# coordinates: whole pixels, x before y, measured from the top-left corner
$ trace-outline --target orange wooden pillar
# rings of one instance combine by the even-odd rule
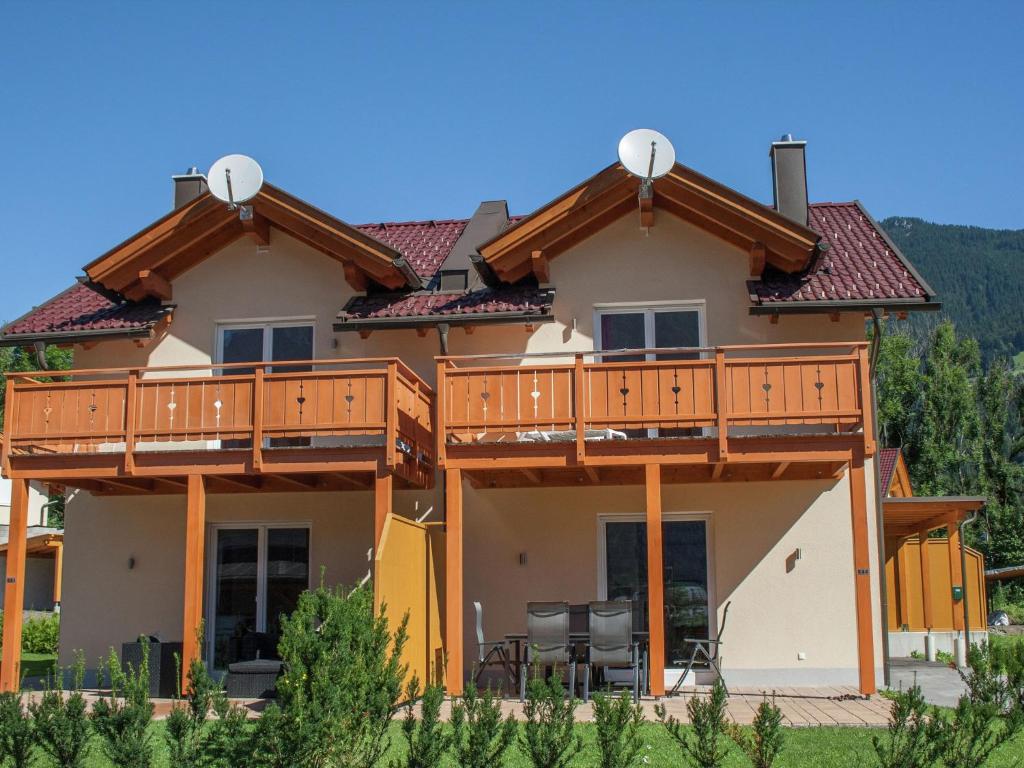
[[[932,588],[930,562],[930,554],[928,544],[928,529],[922,529],[918,534],[920,557],[920,570],[923,618],[923,623],[926,630],[931,630],[933,626]]]
[[[649,654],[648,663],[651,695],[663,696],[665,692],[664,572],[663,561],[662,503],[661,488],[661,465],[647,465],[645,470],[648,594],[649,628]]]
[[[895,541],[896,552],[897,582],[899,593],[898,605],[900,627],[910,627],[910,589],[908,556],[906,539],[900,539]]]
[[[463,502],[462,473],[460,469],[446,469],[446,519],[445,600],[445,640],[446,668],[445,683],[447,692],[451,695],[460,695],[463,691],[464,680],[463,627]]]
[[[24,583],[27,541],[28,480],[16,478],[12,481],[8,547],[6,555],[6,581],[4,595],[2,660],[0,664],[0,691],[13,692],[20,690],[21,676],[21,642],[24,601]]]
[[[853,556],[855,572],[855,599],[857,626],[859,685],[861,694],[868,695],[876,693],[871,583],[869,535],[863,450],[857,448],[852,455],[849,473],[853,542]]]
[[[378,463],[374,485],[374,555],[378,552],[386,518],[392,512],[392,505],[393,477],[386,467]]]
[[[960,555],[960,536],[957,517],[953,516],[949,521],[947,527],[947,548],[951,579],[951,587],[960,587],[965,590],[964,577]],[[952,606],[953,628],[957,631],[964,631],[962,600],[954,600],[951,590],[949,597]]]
[[[63,541],[56,544],[54,555],[53,594],[53,602],[56,610],[61,603],[62,589],[63,551]]]
[[[181,691],[186,692],[189,667],[193,660],[201,659],[202,651],[200,640],[203,612],[203,590],[206,496],[206,479],[200,475],[188,475],[185,545],[183,639]]]

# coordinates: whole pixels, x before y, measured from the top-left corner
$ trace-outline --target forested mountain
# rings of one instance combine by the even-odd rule
[[[938,317],[929,313],[915,313],[911,322],[915,330],[933,327],[941,318],[951,318],[960,334],[976,337],[985,361],[1002,356],[1010,358],[1024,351],[1024,230],[999,230],[970,226],[937,224],[910,217],[889,217],[880,223],[938,294],[944,308]]]

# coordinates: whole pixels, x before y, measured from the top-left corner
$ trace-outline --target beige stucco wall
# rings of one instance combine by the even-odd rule
[[[739,682],[773,681],[850,683],[856,681],[856,642],[849,495],[846,478],[828,483],[723,484],[665,486],[665,512],[711,512],[717,605],[733,600],[728,629],[727,667]],[[450,331],[451,355],[592,350],[595,303],[704,301],[708,344],[862,340],[863,319],[851,314],[834,323],[824,316],[784,317],[777,324],[749,315],[747,254],[670,215],[661,211],[648,234],[638,228],[635,215],[628,215],[551,262],[551,281],[557,288],[553,321],[526,332],[522,325]],[[398,355],[432,383],[439,339],[434,331],[421,338],[413,331],[375,331],[368,339],[331,330],[335,315],[352,294],[338,263],[273,229],[270,253],[259,253],[249,240],[238,241],[177,279],[174,284],[175,317],[166,335],[143,350],[123,341],[75,351],[77,367],[209,363],[214,355],[217,321],[312,317],[316,325],[315,355],[324,358]],[[142,631],[181,636],[183,497],[97,498],[82,494],[69,506],[61,661],[80,646],[92,660],[109,646]],[[548,597],[584,602],[597,596],[597,513],[643,513],[642,487],[466,492],[466,606],[478,597],[485,603],[489,636],[522,628],[526,600]],[[332,494],[210,496],[209,520],[311,520],[314,525],[314,567],[325,563],[329,580],[350,581],[365,572],[372,521],[368,494]],[[412,499],[440,506],[437,492],[396,495],[396,511],[413,515]],[[873,568],[876,658],[881,660],[877,568]],[[874,556],[874,473],[869,463],[866,474]],[[467,660],[475,650],[470,610],[465,615]],[[805,555],[790,574],[785,571],[785,558],[798,546]],[[518,566],[518,552],[529,551],[529,566]],[[138,561],[135,570],[126,569],[131,555]]]

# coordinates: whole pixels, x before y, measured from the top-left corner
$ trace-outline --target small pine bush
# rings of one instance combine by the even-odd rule
[[[634,703],[630,695],[610,695],[594,694],[593,701],[597,745],[601,758],[601,768],[632,768],[640,764],[643,758],[644,746],[641,729],[645,720],[642,708],[638,703]]]
[[[403,760],[392,760],[391,764],[392,768],[439,768],[451,744],[451,737],[446,733],[440,717],[440,711],[444,698],[443,688],[429,685],[422,694],[420,717],[416,717],[414,709],[416,701],[420,696],[419,680],[414,676],[406,687],[406,714],[402,723],[402,732],[406,741],[407,749]]]
[[[82,690],[85,666],[84,654],[78,652],[72,673],[72,687],[67,695],[57,687],[49,685],[38,701],[29,704],[29,710],[33,718],[38,744],[54,765],[64,768],[85,768],[89,754],[91,734],[89,724],[88,708]]]
[[[463,696],[452,704],[451,719],[453,746],[452,753],[453,761],[458,768],[499,768],[516,737],[517,725],[511,713],[502,720],[500,701],[489,689],[480,697],[471,681],[466,686]]]
[[[0,764],[7,766],[8,760],[14,768],[28,768],[34,764],[35,731],[32,716],[23,706],[21,693],[0,692]]]
[[[687,759],[698,768],[720,768],[728,753],[724,740],[727,728],[726,716],[727,692],[721,681],[716,679],[710,695],[704,699],[693,697],[687,702],[687,710],[691,724],[691,733],[687,732],[676,718],[672,716],[666,717],[666,711],[663,705],[657,705],[656,713],[670,735],[676,742]]]
[[[142,661],[137,670],[130,665],[127,670],[123,669],[115,651],[110,649],[107,665],[111,687],[109,697],[101,698],[94,703],[90,719],[102,741],[104,753],[115,768],[150,768],[153,762],[153,744],[148,728],[153,716],[154,707],[149,697],[149,647],[145,638],[139,638],[142,645]]]
[[[750,730],[744,729],[734,723],[728,723],[728,735],[741,749],[755,768],[772,768],[783,747],[784,739],[781,710],[775,705],[774,698],[770,701],[765,696],[756,713]]]

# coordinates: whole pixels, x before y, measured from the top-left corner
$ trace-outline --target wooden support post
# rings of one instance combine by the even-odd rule
[[[723,462],[728,459],[727,416],[728,403],[727,388],[727,376],[724,350],[718,349],[715,356],[716,368],[715,407],[717,417],[718,439],[718,462]]]
[[[645,469],[646,495],[647,569],[648,574],[649,652],[648,664],[651,695],[663,697],[665,690],[664,578],[662,520],[661,465],[647,465]]]
[[[924,628],[930,631],[933,627],[932,588],[930,564],[930,556],[928,544],[928,529],[922,529],[918,534],[920,554],[920,570],[923,618]]]
[[[200,660],[202,655],[200,641],[203,613],[203,583],[206,503],[206,478],[201,475],[188,475],[185,545],[183,635],[183,647],[181,665],[181,690],[186,691],[188,671],[193,660]]]
[[[860,450],[855,450],[850,463],[849,479],[851,502],[853,557],[855,572],[855,593],[858,643],[858,659],[860,692],[866,696],[876,693],[874,658],[874,630],[872,609],[869,538],[864,465],[864,453]]]
[[[260,472],[262,468],[263,426],[264,398],[264,384],[265,370],[263,366],[255,368],[254,377],[252,412],[252,436],[253,466],[255,471]]]
[[[393,468],[397,465],[398,415],[398,390],[397,361],[391,360],[387,365],[385,396],[385,459],[388,467]]]
[[[858,352],[859,360],[860,385],[861,393],[860,397],[864,437],[864,448],[866,456],[874,456],[876,449],[876,440],[873,408],[872,387],[870,369],[869,352],[866,347],[861,347]]]
[[[375,557],[378,552],[386,518],[392,512],[393,482],[393,476],[387,468],[378,463],[374,485],[374,549]]]
[[[907,560],[907,540],[896,540],[896,552],[897,581],[899,592],[898,606],[900,626],[910,628],[910,601],[909,568]]]
[[[583,355],[578,352],[575,357],[574,368],[574,407],[576,434],[576,445],[577,461],[584,462],[586,457],[585,434],[584,380],[585,373]]]
[[[0,471],[6,476],[10,476],[10,445],[16,430],[14,380],[9,375],[6,380],[5,395],[5,417],[4,422],[7,435],[5,439],[0,440]]]
[[[960,538],[957,517],[951,517],[947,526],[947,547],[951,579],[951,587],[959,586],[964,589],[964,581],[960,555]],[[952,608],[953,626],[954,630],[959,631],[964,630],[964,625],[962,605],[962,600],[958,601],[953,599],[951,588],[950,600]]]
[[[53,590],[53,601],[55,608],[60,605],[62,597],[62,582],[63,560],[63,542],[58,542],[55,547],[54,559]]]
[[[463,514],[462,470],[449,468],[446,472],[446,504],[445,617],[446,689],[449,695],[461,695],[463,687]]]
[[[28,480],[14,477],[11,481],[11,496],[10,519],[6,557],[6,580],[4,595],[2,660],[0,660],[0,692],[17,692],[21,687],[21,643],[24,601],[24,585],[27,542]]]
[[[127,377],[127,386],[125,404],[125,448],[124,461],[126,474],[131,475],[135,474],[134,455],[136,440],[136,411],[138,375],[138,370],[130,370]]]

